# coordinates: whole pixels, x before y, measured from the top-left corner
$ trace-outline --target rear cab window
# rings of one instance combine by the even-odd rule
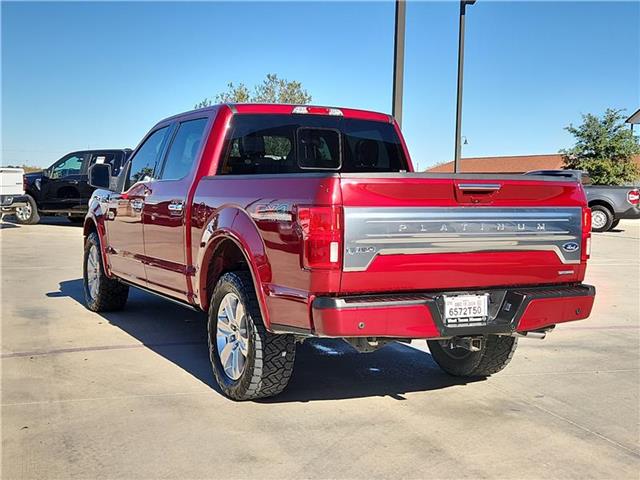
[[[218,174],[235,175],[322,172],[399,172],[408,170],[408,163],[400,139],[391,123],[333,116],[316,115],[240,114],[233,117],[225,148],[218,170]]]

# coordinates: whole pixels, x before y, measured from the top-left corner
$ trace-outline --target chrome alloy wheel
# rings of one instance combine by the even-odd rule
[[[99,263],[99,255],[97,245],[92,245],[87,256],[86,273],[87,283],[87,287],[91,298],[95,300],[98,293],[100,268]]]
[[[18,206],[15,210],[15,214],[18,219],[23,222],[27,221],[31,218],[32,214],[32,208],[31,206],[28,202],[26,205],[19,207]]]
[[[217,330],[216,334],[217,348],[218,355],[225,374],[234,381],[240,378],[244,370],[247,359],[248,353],[249,332],[247,327],[248,323],[244,306],[236,294],[232,293],[227,293],[223,298],[218,309],[217,318]]]
[[[592,228],[597,229],[605,228],[604,227],[607,222],[607,217],[604,212],[597,210],[593,211],[592,212]]]

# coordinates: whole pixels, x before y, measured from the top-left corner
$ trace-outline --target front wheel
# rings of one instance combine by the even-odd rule
[[[483,338],[480,350],[475,352],[459,347],[451,348],[450,342],[446,340],[428,340],[428,346],[433,358],[444,371],[454,376],[469,377],[486,377],[499,372],[506,367],[512,358],[517,346],[517,337],[490,335]]]
[[[25,225],[37,224],[39,222],[40,218],[35,200],[29,195],[25,195],[27,202],[25,206],[17,207],[15,210],[15,215],[17,223]]]
[[[87,237],[85,244],[83,268],[83,281],[85,301],[86,307],[90,310],[95,312],[110,311],[118,310],[123,308],[128,298],[129,286],[106,276],[102,259],[98,234],[94,232]]]
[[[230,272],[223,275],[216,285],[209,310],[208,327],[210,358],[216,380],[225,395],[234,400],[247,400],[276,395],[285,388],[292,374],[295,355],[295,338],[291,335],[278,335],[268,332],[263,325],[256,295],[249,272]]]

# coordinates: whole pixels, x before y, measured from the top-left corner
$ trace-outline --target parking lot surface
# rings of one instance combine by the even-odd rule
[[[595,235],[587,282],[597,286],[596,304],[590,320],[561,325],[544,340],[522,339],[511,365],[501,373],[484,381],[464,382],[441,373],[422,342],[390,345],[372,354],[358,354],[336,340],[308,342],[299,348],[293,379],[282,396],[256,402],[234,403],[217,392],[207,358],[206,333],[202,315],[139,291],[132,291],[125,311],[100,315],[84,309],[82,297],[82,229],[57,218],[36,226],[1,225],[2,478],[487,478],[637,478],[640,467],[640,385],[639,290],[640,222],[622,222],[616,231]]]

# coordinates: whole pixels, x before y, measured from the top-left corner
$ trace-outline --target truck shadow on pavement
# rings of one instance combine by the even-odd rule
[[[373,353],[359,354],[342,340],[332,339],[311,339],[298,345],[293,376],[286,390],[279,396],[258,400],[263,403],[300,402],[356,398],[376,396],[387,396],[404,401],[403,393],[436,390],[475,381],[452,377],[443,373],[435,363],[430,354],[399,343],[393,343]],[[123,311],[97,314],[111,325],[119,328],[139,341],[142,345],[170,361],[220,393],[214,380],[208,356],[206,323],[204,314],[190,310],[137,289],[131,288],[127,305]],[[60,282],[59,291],[46,293],[48,297],[69,297],[84,305],[82,279]]]
[[[82,222],[76,222],[76,223],[69,221],[66,217],[58,216],[42,216],[37,224],[32,226],[56,226],[69,227],[82,228],[83,225]],[[21,227],[22,225],[18,224],[16,220],[14,215],[8,214],[3,216],[2,220],[4,227],[1,228],[10,228],[9,225],[13,227]]]

